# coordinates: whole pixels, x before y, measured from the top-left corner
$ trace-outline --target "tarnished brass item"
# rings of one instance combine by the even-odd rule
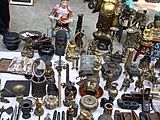
[[[37,116],[42,116],[44,113],[44,109],[42,107],[42,102],[38,97],[36,100],[36,107],[34,111],[34,114]]]
[[[116,52],[110,56],[110,61],[117,63],[121,63],[122,61],[122,54],[121,56],[120,51],[118,51]]]
[[[118,90],[117,89],[118,83],[111,83],[111,86],[108,91],[109,97],[110,100],[113,101],[114,101],[115,98],[118,94]]]
[[[53,75],[52,77],[52,62],[49,60],[48,60],[45,62],[46,66],[45,75],[46,79],[52,79]]]
[[[65,100],[63,100],[64,105],[69,107],[71,105],[75,104],[76,100],[75,101],[76,97],[77,91],[76,87],[75,87],[73,82],[70,81],[69,74],[70,74],[69,71],[69,64],[66,64],[66,83],[64,83],[60,84],[64,87],[65,87]]]
[[[25,89],[25,86],[22,84],[18,84],[14,86],[13,89],[14,92],[16,97],[16,101],[21,102],[23,99],[24,93],[23,93]]]
[[[105,80],[109,79],[109,81],[114,81],[118,79],[121,74],[122,70],[122,68],[119,64],[112,62],[108,62],[110,63],[104,63],[102,66],[102,70],[101,68],[102,73],[102,77],[106,79]]]
[[[138,87],[138,91],[140,91],[140,89],[144,88],[142,76],[141,78],[141,75],[139,75],[138,78],[135,83],[135,90],[134,88],[135,92]]]
[[[94,120],[92,113],[87,110],[83,109],[81,109],[80,114],[77,119],[78,120]]]
[[[128,73],[125,73],[125,77],[122,83],[122,85],[120,89],[121,92],[123,88],[125,93],[130,86],[131,80],[129,77]]]
[[[94,96],[88,95],[86,95],[82,97],[79,102],[80,102],[80,104],[81,108],[92,112],[96,110],[98,106],[98,101]]]
[[[58,105],[58,97],[57,96],[49,95],[50,96],[46,96],[44,100],[44,104],[46,108],[51,109],[55,109]]]
[[[4,98],[3,91],[2,89],[0,92],[0,102],[5,103],[10,103],[10,101],[8,99]]]
[[[96,80],[98,79],[94,76],[88,76],[86,82],[84,84],[84,89],[88,94],[93,95],[98,91],[99,85],[99,80]]]
[[[22,56],[24,57],[33,58],[34,54],[33,43],[32,39],[28,37],[28,39],[27,37],[25,41],[26,43],[26,44],[21,53]]]
[[[127,69],[131,66],[132,62],[133,55],[134,49],[132,48],[128,48],[128,55],[127,59],[125,63],[125,69]]]
[[[72,120],[74,119],[72,118],[77,116],[78,109],[78,106],[79,105],[75,104],[70,106],[69,107],[67,110],[67,120]]]

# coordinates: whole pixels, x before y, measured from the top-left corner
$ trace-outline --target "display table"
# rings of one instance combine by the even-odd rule
[[[7,80],[25,80],[25,77],[22,75],[18,75],[6,73],[0,73],[1,83],[1,89],[2,89],[4,85]],[[70,77],[70,81],[75,82],[75,83],[79,81],[80,80],[76,80],[76,78],[78,75],[78,71],[74,70],[71,70],[72,65],[73,64],[65,60],[65,58],[63,55],[62,60],[63,60],[67,63],[68,63],[70,67],[70,71],[69,75]],[[12,58],[16,56],[19,57],[21,57],[21,53],[19,52],[0,52],[0,58]],[[18,107],[18,102],[16,102],[16,98],[14,97],[5,97],[10,100],[10,103],[0,103],[0,109],[3,105],[5,109],[11,106],[14,108],[16,104]],[[122,109],[117,106],[117,99],[120,98],[123,93],[123,92],[119,92],[117,97],[116,98],[114,102],[114,108],[112,113],[112,117],[113,119],[114,111],[116,110],[120,110],[121,112],[123,111],[128,112],[126,111],[130,112],[131,110]],[[98,108],[93,114],[95,120],[98,120],[98,118],[103,112],[103,108],[99,107],[101,106],[99,105]],[[55,61],[59,59],[59,57],[55,55],[54,54],[52,61],[52,68],[54,69],[55,73],[56,84],[58,79],[58,75],[57,71],[54,67],[54,65]],[[42,115],[40,119],[43,120],[45,116],[46,118],[47,113],[50,113],[52,120],[53,114],[55,109],[51,110],[46,109],[43,105],[44,111],[43,117]],[[124,76],[122,73],[120,77],[117,81],[114,81],[118,83],[118,90],[119,90],[123,81],[124,77]],[[67,107],[64,106],[62,102],[62,105],[59,109],[57,106],[56,110],[60,112],[65,111],[66,113]],[[66,72],[63,68],[62,73],[62,82],[65,82],[66,78]],[[4,112],[2,115],[1,119],[4,118],[4,120],[5,120],[11,117],[10,115],[9,115]],[[105,82],[102,77],[100,77],[100,84],[99,84],[103,89],[105,85]],[[99,101],[99,104],[100,104],[100,101],[103,97],[108,98],[108,92],[104,90],[104,93],[102,97],[97,100]],[[31,112],[31,118],[28,120],[38,120],[38,117],[34,115],[34,112]],[[129,93],[134,90],[134,83],[131,83],[129,90],[126,91]],[[76,98],[76,103],[80,104],[79,103],[79,101],[81,97],[78,90]],[[64,90],[62,87],[61,92],[61,97],[63,101],[65,97],[64,94]],[[37,58],[39,57],[37,53],[36,52],[33,59]],[[141,108],[139,108],[136,112],[138,115],[141,110]],[[22,115],[21,113],[19,120],[23,120]],[[80,106],[79,105],[78,114],[79,115],[80,110]],[[79,89],[79,86],[78,85],[74,85],[78,88],[76,89]],[[29,97],[32,97],[30,91],[30,93]],[[101,76],[101,72],[100,71],[100,76]],[[32,108],[35,109],[35,106]],[[24,100],[26,98],[25,96]],[[123,74],[123,69],[122,72]],[[137,79],[136,77],[135,80]],[[30,90],[31,91],[31,87]]]

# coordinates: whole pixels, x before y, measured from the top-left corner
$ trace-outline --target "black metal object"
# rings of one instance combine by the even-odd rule
[[[78,34],[75,38],[75,42],[78,48],[83,48],[83,43],[82,38],[84,35],[85,34],[81,33],[82,27],[83,17],[85,15],[81,14],[78,14],[78,19],[76,28],[75,35],[79,32],[80,32],[80,34]]]
[[[31,116],[30,112],[33,110],[32,107],[32,101],[28,99],[23,100],[20,104],[20,107],[23,114],[22,115],[23,118],[25,119],[29,119]]]
[[[125,109],[131,109],[135,110],[139,108],[139,104],[137,102],[133,101],[123,101],[122,99],[118,99],[117,102],[117,104],[120,108]]]
[[[5,112],[10,115],[13,111],[13,107],[8,107],[6,110],[3,105],[1,109],[0,107],[0,118],[1,120],[2,113]]]
[[[145,88],[147,89],[142,89],[141,92],[132,92],[129,94],[123,94],[121,97],[123,101],[127,101],[132,102],[130,101],[134,102],[138,102],[137,103],[142,105],[142,111],[148,113],[152,110],[150,110],[150,106],[153,107],[153,106],[149,104],[151,104],[152,100],[152,96],[154,95],[158,95],[156,94],[150,93],[150,88]]]
[[[64,30],[60,30],[56,33],[55,38],[55,55],[62,56],[64,56],[66,47],[67,45],[67,35]]]
[[[21,41],[19,38],[19,34],[15,32],[7,32],[3,37],[3,42],[6,46],[8,50],[14,50],[18,49],[18,46]]]
[[[52,120],[58,120],[56,119],[57,117],[57,110],[55,110],[53,114],[53,116]]]
[[[50,60],[53,58],[54,52],[54,46],[51,42],[51,38],[46,38],[49,40],[45,40],[45,41],[41,43],[43,44],[39,47],[38,52],[39,56],[45,61]]]

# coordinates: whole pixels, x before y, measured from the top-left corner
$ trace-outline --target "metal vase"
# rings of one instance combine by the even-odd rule
[[[46,94],[46,78],[43,76],[40,78],[39,79],[35,76],[33,76],[32,79],[32,96],[34,97],[43,98]]]

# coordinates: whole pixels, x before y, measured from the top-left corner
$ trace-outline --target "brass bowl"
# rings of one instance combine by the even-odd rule
[[[15,92],[23,92],[25,88],[26,87],[22,84],[18,84],[14,86],[13,89]]]

